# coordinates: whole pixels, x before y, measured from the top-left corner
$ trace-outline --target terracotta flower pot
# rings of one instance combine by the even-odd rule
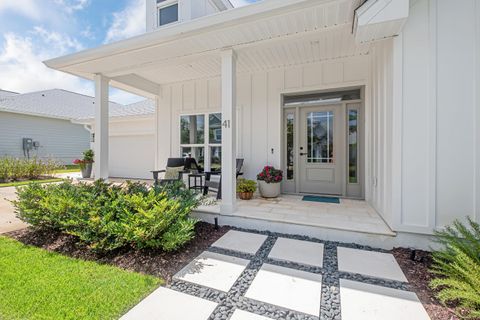
[[[251,200],[253,197],[254,193],[252,192],[238,192],[239,198],[242,200]]]
[[[281,183],[267,183],[264,181],[260,180],[258,181],[259,185],[259,188],[261,196],[265,198],[275,198],[279,196],[281,192]]]

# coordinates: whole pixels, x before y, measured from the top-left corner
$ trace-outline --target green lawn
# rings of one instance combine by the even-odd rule
[[[162,283],[162,279],[126,271],[115,267],[70,258],[34,247],[26,246],[12,239],[0,237],[0,320],[29,319],[117,319]]]
[[[66,164],[65,169],[55,170],[55,173],[67,173],[80,172],[81,170],[79,165],[67,165]]]
[[[0,183],[0,188],[5,187],[14,187],[19,186],[26,185],[33,182],[46,183],[58,182],[64,180],[61,178],[56,178],[52,179],[48,179],[34,180],[20,181],[4,183]]]

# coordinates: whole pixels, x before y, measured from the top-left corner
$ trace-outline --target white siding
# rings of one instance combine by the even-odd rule
[[[401,200],[393,212],[398,212],[395,228],[404,231],[429,233],[434,229],[451,223],[454,218],[463,219],[468,215],[479,217],[479,157],[478,148],[480,136],[478,129],[480,123],[478,115],[479,105],[478,69],[480,37],[479,26],[480,18],[478,1],[472,0],[449,1],[419,0],[411,2],[410,15],[402,35],[395,42],[395,48],[401,53],[396,63],[400,65],[400,80],[395,85],[401,92],[400,98],[401,118],[397,119],[401,124]]]
[[[0,112],[0,156],[24,157],[22,143],[22,138],[31,138],[41,144],[38,150],[32,150],[30,154],[42,158],[54,158],[67,164],[71,164],[73,160],[82,156],[82,152],[90,147],[90,134],[82,125],[74,124],[67,120],[63,120],[3,112]]]
[[[366,131],[369,150],[366,150],[367,156],[366,180],[367,194],[367,199],[391,227],[393,222],[392,203],[392,195],[393,183],[392,171],[393,113],[393,82],[393,49],[391,40],[376,43],[376,45],[372,50],[371,57],[372,61],[371,98],[371,102],[366,104]]]

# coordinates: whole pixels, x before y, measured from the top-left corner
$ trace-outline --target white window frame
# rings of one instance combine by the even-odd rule
[[[210,136],[209,132],[210,128],[209,117],[212,114],[222,114],[222,111],[213,111],[209,112],[204,112],[198,113],[192,112],[188,113],[180,113],[178,120],[178,128],[180,135],[179,151],[181,156],[183,156],[182,148],[204,147],[204,168],[207,172],[211,170],[211,152],[210,148],[215,147],[222,147],[222,143],[210,143]],[[181,144],[181,116],[204,116],[204,144]]]
[[[180,20],[180,8],[179,1],[177,0],[167,0],[156,4],[156,21],[157,27],[162,27],[167,25],[171,25],[179,22]],[[177,11],[177,21],[166,24],[160,24],[160,10],[174,5],[177,5],[178,10]]]

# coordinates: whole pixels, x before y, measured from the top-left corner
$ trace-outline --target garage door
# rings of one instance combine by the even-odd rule
[[[152,178],[150,171],[154,169],[155,154],[154,153],[154,144],[155,142],[154,135],[138,135],[133,136],[118,136],[110,137],[109,160],[109,172],[111,177],[127,178],[148,179]]]

